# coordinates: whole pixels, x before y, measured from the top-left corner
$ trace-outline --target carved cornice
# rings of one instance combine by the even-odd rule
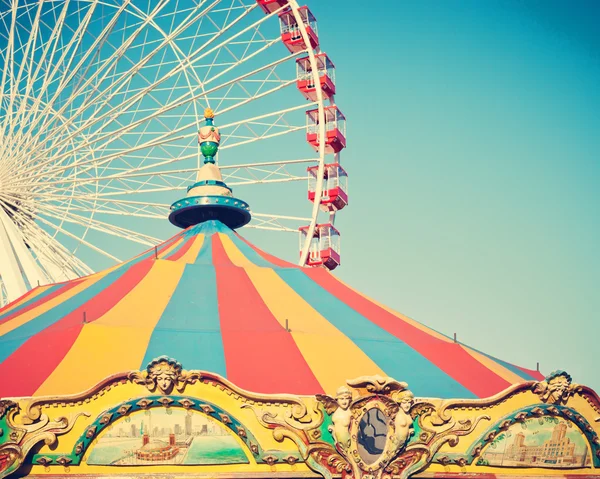
[[[576,424],[590,442],[596,467],[600,467],[600,440],[590,424],[595,418],[586,419],[571,407],[574,396],[581,396],[600,415],[600,398],[592,389],[572,383],[568,374],[558,370],[543,381],[530,381],[515,385],[489,398],[462,400],[415,399],[407,384],[388,377],[360,377],[339,388],[335,397],[323,395],[307,396],[257,394],[241,389],[219,375],[202,371],[186,371],[175,359],[160,357],[149,363],[145,370],[115,374],[81,394],[58,397],[43,397],[20,401],[0,400],[0,479],[19,468],[28,452],[40,442],[53,443],[57,437],[70,431],[80,415],[50,419],[47,414],[50,407],[82,405],[105,395],[113,388],[129,385],[135,398],[118,404],[105,411],[88,424],[70,452],[37,454],[33,456],[32,463],[47,466],[78,467],[93,441],[114,422],[135,412],[155,408],[179,408],[205,414],[237,436],[257,463],[266,465],[306,463],[311,469],[327,478],[360,479],[403,479],[422,471],[433,461],[443,464],[470,465],[499,433],[517,422],[544,415],[564,418]],[[245,424],[219,405],[196,396],[194,392],[206,390],[206,385],[215,388],[238,403],[235,407],[251,409],[261,426],[272,431],[273,438],[280,443],[289,438],[296,446],[299,453],[264,449]],[[443,445],[456,446],[463,436],[471,435],[481,422],[491,420],[488,411],[520,394],[527,394],[533,404],[504,417],[474,440],[465,454],[437,454]],[[381,443],[370,450],[369,437],[374,441]]]

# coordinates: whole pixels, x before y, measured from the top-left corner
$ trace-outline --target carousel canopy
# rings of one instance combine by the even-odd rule
[[[113,268],[69,282],[38,287],[0,311],[0,397],[68,394],[84,391],[108,376],[122,371],[142,369],[152,359],[164,354],[176,358],[187,369],[198,369],[221,374],[243,389],[263,393],[311,394],[334,391],[349,378],[377,374],[405,380],[419,397],[488,397],[519,381],[544,378],[538,373],[498,360],[459,343],[373,301],[340,281],[325,269],[301,268],[261,251],[219,221],[209,221],[188,228],[157,247]]]

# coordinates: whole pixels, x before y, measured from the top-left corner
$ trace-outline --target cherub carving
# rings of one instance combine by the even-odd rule
[[[332,424],[328,429],[334,438],[337,447],[343,451],[347,450],[350,445],[350,432],[349,432],[352,415],[350,408],[352,400],[352,393],[348,387],[342,386],[337,390],[335,399],[326,395],[316,395],[316,397],[325,407],[327,413],[331,416]]]
[[[183,372],[181,364],[174,359],[162,356],[151,361],[147,366],[145,374],[136,372],[130,374],[130,379],[137,384],[142,384],[146,386],[150,392],[158,392],[165,395],[170,394],[175,387],[179,392],[183,392],[186,384],[196,382],[200,377],[200,373],[196,372]]]
[[[394,420],[394,426],[395,432],[393,439],[399,448],[403,448],[412,434],[414,433],[413,428],[413,419],[409,413],[414,401],[414,395],[410,390],[407,389],[397,392],[391,397],[398,405]]]
[[[548,375],[545,380],[536,384],[534,390],[543,402],[551,404],[562,404],[566,403],[570,396],[575,392],[577,385],[572,383],[572,377],[566,372],[561,370],[557,370]]]

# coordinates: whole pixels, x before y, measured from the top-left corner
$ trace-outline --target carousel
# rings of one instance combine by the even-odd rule
[[[333,101],[336,87],[334,62],[321,50],[316,19],[309,9],[293,0],[137,1],[124,0],[47,2],[19,1],[0,11],[7,38],[0,46],[2,69],[0,119],[0,478],[171,479],[260,479],[551,478],[600,478],[600,397],[559,369],[547,375],[495,358],[433,330],[359,293],[330,272],[340,265],[340,234],[334,225],[336,213],[348,205],[347,175],[339,160],[346,143],[345,118]],[[311,217],[255,212],[236,186],[307,181]],[[237,232],[244,226],[300,233],[300,261],[294,265],[254,246]],[[283,157],[267,142],[295,132],[305,135],[305,146],[317,157]],[[181,231],[165,242],[137,229],[141,220],[158,221],[165,228],[167,220]],[[112,260],[111,266],[96,273],[77,255],[81,246]],[[115,256],[128,241],[147,245],[146,251],[124,262]],[[226,162],[242,144],[245,152],[259,144],[257,159],[234,165]],[[150,201],[161,193],[169,196],[165,204]],[[295,124],[297,113],[305,114],[306,125]]]
[[[214,161],[221,139],[212,111],[207,109],[198,137],[204,161],[186,195],[172,204],[169,221],[183,230],[179,234],[134,258],[105,271],[61,283],[37,287],[0,311],[0,476],[114,478],[265,478],[386,479],[416,477],[600,477],[600,399],[593,390],[573,383],[569,374],[560,370],[547,375],[501,361],[436,332],[372,300],[338,280],[327,268],[300,267],[277,258],[247,242],[237,231],[252,219],[248,203],[234,196]]]

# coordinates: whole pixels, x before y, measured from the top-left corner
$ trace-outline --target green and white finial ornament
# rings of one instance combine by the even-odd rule
[[[218,128],[214,126],[214,112],[208,108],[204,111],[205,123],[199,130],[198,136],[201,152],[204,157],[204,164],[198,171],[195,183],[188,188],[186,197],[172,204],[169,220],[174,225],[184,229],[209,220],[218,220],[233,229],[241,227],[247,224],[251,218],[249,205],[243,201],[233,197],[231,189],[223,181],[220,170],[216,164],[215,159],[220,143],[220,134]]]
[[[220,143],[220,136],[219,129],[214,126],[214,113],[212,109],[208,108],[204,111],[205,125],[200,128],[198,134],[198,139],[200,146],[201,152],[204,157],[204,163],[215,163],[215,159]]]

